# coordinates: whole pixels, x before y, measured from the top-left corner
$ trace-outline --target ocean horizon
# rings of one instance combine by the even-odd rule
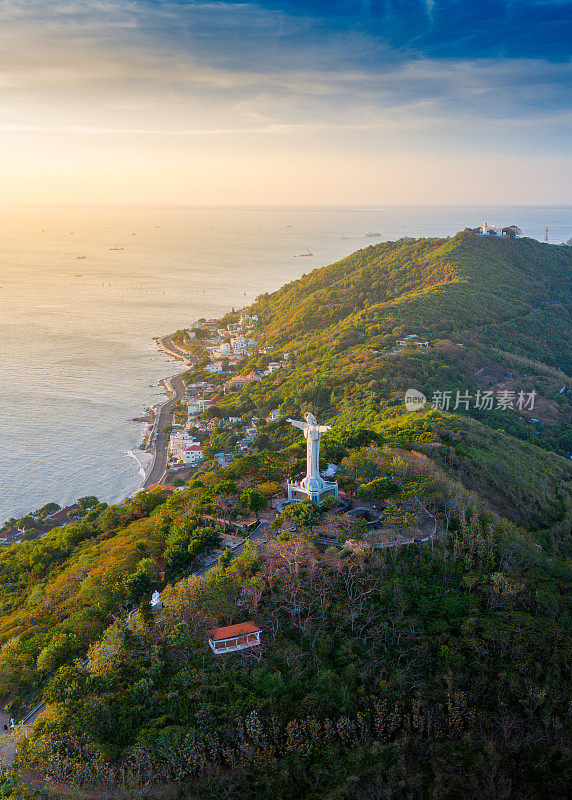
[[[0,395],[0,521],[19,516],[52,500],[67,505],[81,495],[93,494],[108,502],[118,502],[139,488],[146,459],[139,448],[146,426],[131,420],[165,398],[159,380],[182,371],[185,367],[159,351],[153,338],[187,326],[200,317],[214,317],[251,303],[259,294],[273,290],[309,271],[335,261],[365,246],[405,236],[446,236],[483,223],[520,226],[525,236],[543,240],[547,227],[549,243],[557,244],[572,237],[572,207],[548,206],[451,207],[447,206],[105,206],[1,206],[0,277],[0,361],[2,368]],[[313,255],[302,259],[293,257],[308,248]],[[380,234],[366,239],[365,232]]]

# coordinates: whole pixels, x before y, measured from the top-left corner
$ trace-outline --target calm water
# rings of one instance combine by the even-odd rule
[[[228,309],[250,303],[260,293],[272,290],[314,268],[327,264],[380,239],[363,239],[366,231],[380,232],[383,240],[408,235],[447,235],[482,222],[520,225],[526,235],[542,239],[547,225],[551,243],[572,237],[572,208],[474,209],[473,208],[398,208],[326,210],[289,209],[89,208],[0,208],[0,520],[20,515],[52,499],[63,504],[90,493],[108,501],[119,501],[139,486],[141,467],[129,452],[144,460],[137,450],[145,426],[129,421],[162,397],[158,380],[182,368],[157,350],[151,338],[188,325],[197,318],[222,315]],[[302,259],[292,257],[309,247],[314,256]]]

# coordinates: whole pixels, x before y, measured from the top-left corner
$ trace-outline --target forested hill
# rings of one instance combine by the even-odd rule
[[[296,434],[286,420],[309,410],[336,428],[365,424],[391,443],[413,447],[420,443],[442,467],[451,447],[455,457],[446,467],[468,488],[485,497],[499,512],[518,523],[558,529],[559,541],[569,522],[563,519],[563,481],[570,474],[571,388],[569,375],[572,340],[572,247],[545,245],[534,240],[487,237],[466,230],[451,238],[387,242],[366,248],[333,265],[318,269],[272,294],[261,296],[248,311],[258,316],[259,344],[268,350],[243,364],[241,372],[256,370],[288,353],[287,367],[271,377],[245,388],[238,396],[226,396],[220,405],[237,413],[259,412],[263,416],[278,407],[280,418],[260,429],[260,446],[276,449],[296,440]],[[428,401],[424,410],[408,414],[403,399],[409,387],[423,392]],[[534,391],[532,408],[522,401]],[[509,405],[498,403],[501,397],[509,397]],[[489,397],[489,405],[478,402],[484,395]],[[457,403],[457,393],[470,401]]]
[[[334,351],[344,349],[353,342],[365,341],[382,347],[392,343],[397,335],[414,332],[423,337],[460,338],[484,343],[547,362],[568,372],[572,362],[570,316],[570,302],[572,298],[572,247],[548,245],[532,240],[480,236],[466,230],[452,238],[386,242],[360,250],[334,265],[315,270],[270,295],[263,295],[252,309],[262,320],[266,339],[272,344],[294,348],[307,346],[316,335]]]
[[[569,701],[571,473],[569,352],[572,249],[530,241],[485,238],[468,231],[449,239],[389,242],[365,249],[260,298],[249,310],[256,353],[239,361],[232,371],[258,375],[237,391],[227,374],[206,371],[211,354],[201,342],[221,341],[220,325],[237,321],[240,311],[204,327],[190,345],[201,359],[185,379],[190,385],[208,381],[213,402],[193,423],[209,454],[232,451],[233,462],[223,468],[208,459],[179,482],[180,492],[157,488],[115,506],[81,497],[82,512],[74,522],[0,551],[0,687],[8,712],[20,719],[42,696],[48,707],[19,743],[16,773],[0,776],[0,798],[46,798],[22,785],[43,783],[53,797],[149,797],[185,800],[459,800],[568,800],[570,781]],[[343,504],[331,509],[301,504],[278,511],[287,478],[305,474],[304,438],[287,420],[309,411],[333,428],[321,438],[322,469],[333,462],[343,499],[366,505],[376,527],[373,532]],[[262,629],[262,646],[234,653],[212,654],[206,642],[207,629],[252,620]],[[260,511],[267,519],[237,557],[223,547],[224,537],[255,525]],[[403,400],[408,387],[426,394],[426,405],[409,411]],[[148,600],[160,590],[164,608],[153,613]],[[207,572],[203,560],[218,549],[218,564]]]

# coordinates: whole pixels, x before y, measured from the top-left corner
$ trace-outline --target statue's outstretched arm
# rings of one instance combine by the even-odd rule
[[[286,420],[294,426],[302,430],[305,430],[308,426],[306,422],[297,421],[290,418]]]
[[[331,426],[319,426],[318,429],[320,433],[322,433],[331,430]]]

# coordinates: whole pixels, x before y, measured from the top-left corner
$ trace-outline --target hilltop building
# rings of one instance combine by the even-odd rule
[[[489,226],[487,222],[484,222],[482,226],[477,230],[481,235],[498,236],[505,236],[511,238],[515,238],[522,235],[522,231],[517,226],[513,225],[503,227]]]

